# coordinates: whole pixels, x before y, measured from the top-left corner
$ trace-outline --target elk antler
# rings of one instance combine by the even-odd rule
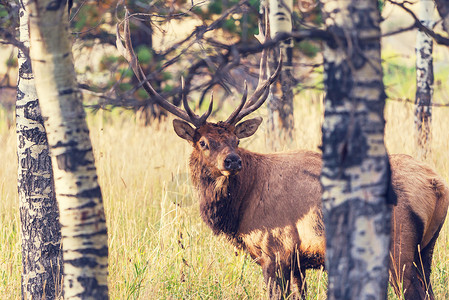
[[[129,12],[125,7],[126,11],[124,23],[124,34],[125,46],[123,45],[120,34],[119,25],[117,23],[116,44],[118,50],[121,54],[129,63],[139,82],[150,96],[153,96],[157,104],[174,115],[192,124],[197,128],[204,124],[212,111],[213,103],[213,97],[211,97],[210,104],[207,112],[202,115],[201,117],[193,113],[189,106],[186,98],[183,93],[184,87],[184,78],[181,79],[182,85],[182,89],[181,89],[183,104],[185,111],[179,108],[168,101],[159,94],[155,90],[148,81],[139,63],[132,46],[129,28]]]
[[[268,63],[267,65],[268,57],[268,50],[265,48],[262,53],[260,64],[258,85],[248,102],[246,102],[247,94],[247,85],[245,80],[244,93],[242,97],[241,103],[228,118],[225,122],[229,124],[234,125],[246,116],[259,108],[264,103],[268,96],[270,86],[277,78],[279,76],[282,65],[282,52],[280,55],[278,65],[274,73],[269,78],[264,81],[263,80],[267,75]],[[259,22],[259,35],[255,37],[263,44],[270,39],[269,22],[267,15],[265,25],[265,31],[264,35]]]

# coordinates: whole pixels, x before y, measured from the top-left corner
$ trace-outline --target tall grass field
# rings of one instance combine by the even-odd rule
[[[170,119],[144,127],[138,126],[133,113],[116,109],[111,112],[104,111],[88,117],[100,183],[103,193],[109,238],[109,287],[111,299],[266,299],[268,295],[263,280],[261,268],[246,254],[233,248],[224,237],[214,236],[212,232],[203,222],[200,217],[197,197],[188,176],[188,162],[191,146],[174,133]],[[0,299],[20,299],[21,260],[20,229],[16,181],[17,165],[15,127],[7,127],[4,116],[6,112],[0,109]],[[285,149],[306,149],[317,150],[321,140],[321,127],[323,109],[321,92],[303,91],[296,97],[295,124],[296,128],[295,141]],[[389,100],[386,105],[385,116],[387,121],[385,138],[388,152],[415,155],[413,132],[413,104]],[[449,181],[449,108],[434,108],[433,113],[433,128],[432,154],[428,161],[447,182]],[[449,299],[449,226],[446,222],[438,240],[434,254],[431,279],[437,299]],[[391,65],[385,66],[387,91],[390,96],[414,98],[414,72],[404,68],[402,62],[390,60]],[[307,299],[326,299],[326,273],[320,270],[308,272],[307,281],[308,286]],[[257,152],[268,152],[265,121],[255,136],[241,141],[241,146]],[[447,98],[443,87],[437,88],[434,101]],[[211,119],[219,120],[229,113],[231,108],[225,108]],[[448,82],[445,72],[437,74],[443,85]],[[266,110],[260,109],[255,115],[266,116]],[[390,288],[389,299],[397,299]]]

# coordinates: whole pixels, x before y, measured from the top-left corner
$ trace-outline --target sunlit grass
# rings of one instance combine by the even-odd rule
[[[147,128],[136,125],[134,114],[116,110],[88,116],[100,182],[104,199],[109,235],[109,287],[112,299],[266,299],[267,295],[261,269],[248,255],[233,248],[225,238],[214,236],[200,218],[196,194],[190,183],[187,167],[191,146],[176,136],[169,121],[153,124]],[[15,130],[0,120],[0,252],[0,293],[10,299],[20,299],[20,287],[21,255],[16,177]],[[322,95],[316,92],[305,91],[296,97],[295,123],[296,127],[295,140],[288,148],[299,148],[317,150],[321,139],[320,129],[322,117]],[[388,100],[385,112],[387,121],[386,142],[389,152],[415,155],[413,135],[413,105]],[[432,154],[428,161],[447,182],[449,171],[449,159],[447,153],[449,146],[449,108],[434,109]],[[446,222],[435,248],[431,279],[437,299],[449,299],[449,226]],[[308,299],[326,299],[326,273],[319,271],[307,271]],[[242,146],[258,152],[268,152],[265,121],[255,136],[241,142]],[[404,92],[413,95],[413,81],[399,88],[392,78],[385,78],[390,84],[389,96],[395,97]],[[231,109],[225,107],[218,120]],[[262,108],[256,115],[267,116]],[[389,298],[396,299],[390,287]],[[399,75],[393,72],[385,77]],[[440,89],[435,95],[444,94]]]

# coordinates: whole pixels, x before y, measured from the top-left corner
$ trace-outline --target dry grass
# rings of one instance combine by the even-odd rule
[[[174,134],[170,122],[157,123],[149,127],[138,127],[131,113],[117,111],[110,113],[98,114],[89,118],[100,183],[103,191],[109,234],[110,257],[109,284],[111,299],[265,299],[266,295],[261,269],[246,254],[236,251],[224,238],[214,236],[201,220],[195,194],[188,178],[187,167],[190,146]],[[20,299],[20,283],[21,257],[16,177],[15,130],[0,122],[0,225],[0,294],[10,299]],[[322,116],[321,96],[314,92],[303,92],[297,99],[296,120],[297,138],[290,148],[317,149],[320,142],[320,123]],[[386,143],[390,153],[407,153],[413,155],[413,119],[412,108],[408,103],[388,102],[386,109]],[[432,156],[428,161],[448,182],[449,160],[447,153],[449,146],[449,108],[434,109]],[[449,225],[446,223],[440,235],[434,254],[432,281],[437,299],[449,299]],[[308,299],[326,299],[326,276],[324,272],[310,271],[308,275]],[[267,152],[264,124],[255,136],[242,142],[242,146],[260,152]],[[390,299],[396,299],[390,288]]]

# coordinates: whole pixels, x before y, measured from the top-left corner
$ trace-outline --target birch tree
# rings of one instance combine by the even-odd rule
[[[423,31],[419,30],[417,34],[416,49],[416,85],[415,108],[415,143],[419,159],[425,159],[429,156],[431,149],[431,130],[432,108],[433,85],[434,81],[433,68],[433,39]],[[433,16],[435,5],[433,0],[421,0],[419,13],[420,21],[424,26],[433,29],[434,25]]]
[[[47,139],[36,92],[29,56],[19,49],[18,57],[19,71],[17,86],[16,119],[18,166],[18,190],[20,207],[22,252],[22,299],[54,299],[60,296],[62,288],[62,254],[60,242],[61,238],[59,219],[59,213],[55,197],[53,185],[52,167]],[[22,8],[19,13],[20,25],[19,29],[20,39],[28,49],[29,45],[28,12]]]
[[[328,31],[335,37],[324,45],[324,62],[326,95],[325,100],[325,116],[322,128],[323,165],[321,175],[323,210],[326,232],[326,268],[328,272],[328,299],[387,299],[391,209],[387,203],[387,195],[390,178],[389,162],[384,142],[384,120],[383,113],[385,97],[382,75],[380,49],[380,15],[376,1],[364,0],[320,0],[323,19]]]
[[[284,59],[281,73],[277,84],[272,86],[270,96],[268,103],[268,117],[269,135],[271,142],[271,147],[275,150],[279,150],[279,135],[287,140],[291,140],[293,136],[294,123],[293,110],[293,93],[292,86],[294,82],[292,74],[293,68],[293,60],[292,56],[293,50],[293,41],[291,38],[280,42],[279,46]],[[266,0],[268,4],[270,31],[271,36],[274,37],[280,32],[292,32],[292,17],[293,0]],[[277,55],[272,55],[275,66],[278,60]],[[266,5],[262,0],[262,5]]]
[[[108,299],[107,276],[108,258],[107,232],[101,191],[97,181],[96,169],[82,102],[82,96],[77,87],[68,29],[67,2],[47,0],[39,1],[32,0],[25,5],[30,14],[30,56],[42,113],[51,151],[56,197],[59,205],[64,265],[64,280],[63,285],[64,299]]]

